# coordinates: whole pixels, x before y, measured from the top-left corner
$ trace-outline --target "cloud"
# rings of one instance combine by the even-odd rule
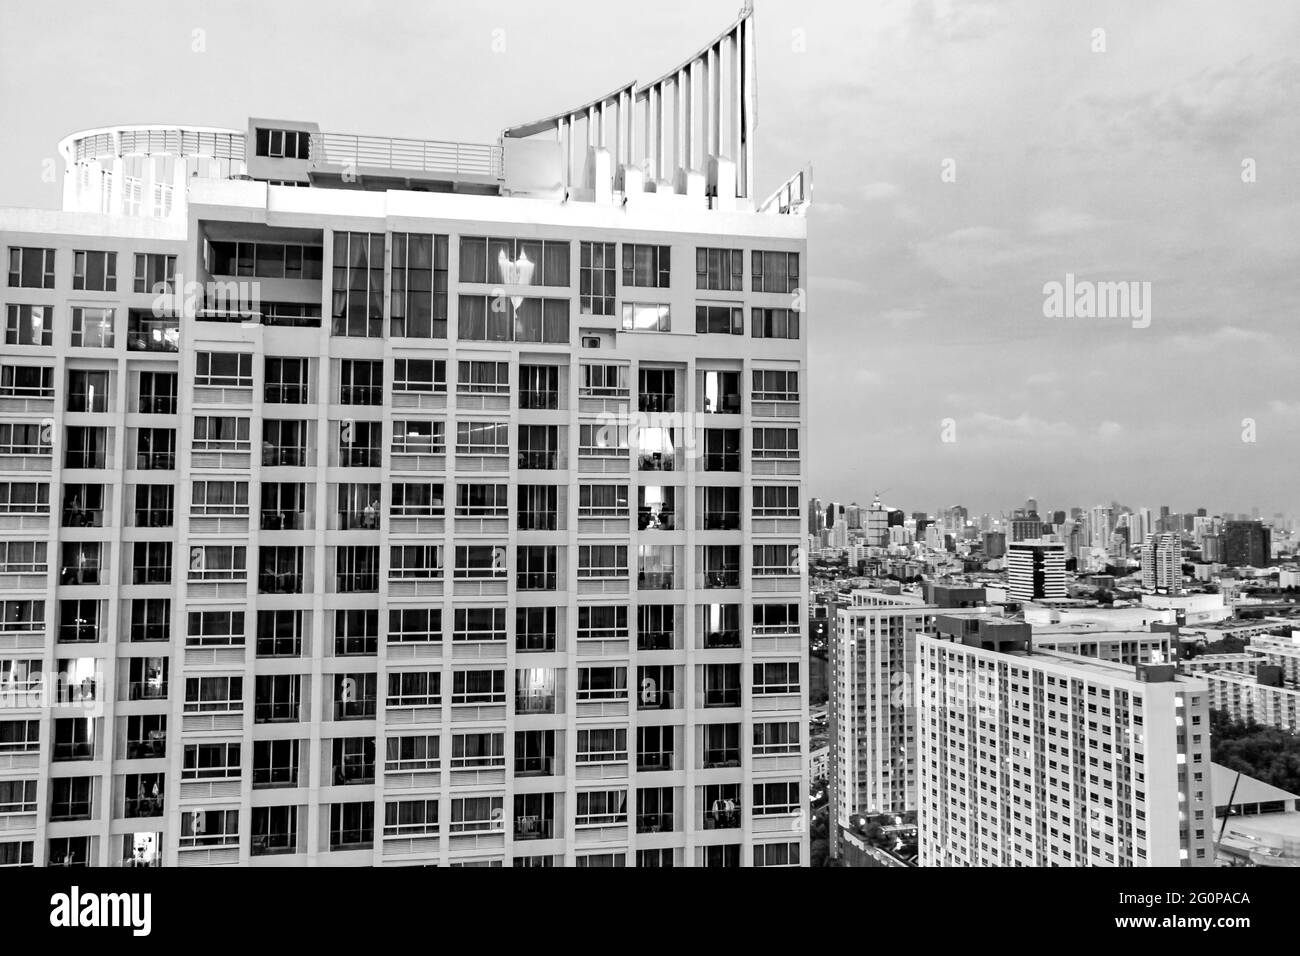
[[[883,321],[895,327],[902,327],[925,317],[927,313],[923,308],[895,308],[882,311],[879,316]]]
[[[1059,379],[1059,375],[1053,371],[1045,371],[1031,374],[1025,380],[1025,385],[1031,387],[1048,385],[1056,383]]]
[[[1211,332],[1187,333],[1174,336],[1173,341],[1176,346],[1190,352],[1203,353],[1234,346],[1246,346],[1261,347],[1272,343],[1272,336],[1262,331],[1242,328],[1238,326],[1226,325]]]
[[[863,200],[871,202],[895,198],[902,192],[897,185],[886,182],[876,182],[862,186],[858,193]]]
[[[969,425],[978,432],[990,437],[1012,440],[1026,440],[1039,441],[1051,439],[1072,439],[1078,436],[1078,428],[1066,422],[1050,422],[1044,419],[1034,417],[1025,411],[1015,418],[1008,418],[985,412],[979,412],[969,418]],[[962,426],[959,418],[958,427]]]
[[[1290,402],[1279,400],[1272,400],[1269,405],[1271,411],[1278,415],[1291,416],[1300,416],[1300,401]]]
[[[1116,422],[1112,421],[1103,421],[1098,427],[1096,431],[1098,439],[1105,440],[1115,438],[1123,432],[1123,426]]]
[[[1097,228],[1105,223],[1086,211],[1065,207],[1055,207],[1043,211],[1033,217],[1030,226],[1031,233],[1042,237],[1055,237],[1075,235]]]

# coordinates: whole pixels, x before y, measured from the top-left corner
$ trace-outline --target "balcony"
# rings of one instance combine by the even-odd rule
[[[254,721],[259,724],[276,723],[290,723],[297,722],[300,708],[299,701],[256,701],[254,707]]]
[[[170,622],[151,623],[147,622],[134,622],[130,625],[129,638],[130,642],[163,642],[170,639]]]
[[[340,171],[351,169],[355,179],[358,171],[381,170],[419,180],[481,182],[493,186],[504,176],[503,148],[499,146],[329,133],[319,133],[310,137],[310,158],[316,173],[322,172],[322,167],[338,167]]]
[[[272,831],[267,833],[254,835],[251,839],[250,846],[250,854],[252,857],[296,853],[296,834],[292,831]]]
[[[62,515],[62,527],[104,527],[104,511],[103,507],[97,508],[74,507],[70,506],[64,509]]]
[[[732,649],[742,647],[741,632],[737,629],[709,631],[704,639],[704,649]]]
[[[559,457],[556,451],[519,451],[518,456],[518,467],[523,470],[553,470],[558,468]]]
[[[517,694],[515,698],[515,711],[516,715],[543,714],[554,714],[556,705],[556,694]]]
[[[339,511],[338,516],[340,530],[380,530],[380,516],[378,511],[370,507],[360,511]]]
[[[646,413],[665,413],[678,411],[675,393],[662,391],[644,391],[639,394],[638,401],[638,411]]]
[[[379,583],[379,577],[378,572],[338,572],[336,576],[336,589],[338,593],[373,593],[378,591]]]
[[[516,576],[516,589],[522,591],[554,591],[557,587],[557,572],[519,572]]]
[[[264,443],[262,453],[262,465],[268,467],[302,467],[308,465],[308,459],[306,447],[302,445],[275,445],[268,443]]]
[[[135,566],[132,570],[132,584],[171,584],[171,565],[148,565],[146,566]]]
[[[340,385],[340,404],[358,406],[381,406],[383,402],[383,387],[379,385]]]
[[[671,571],[638,571],[637,584],[638,590],[670,590],[676,587],[675,573]]]
[[[646,772],[669,771],[673,770],[674,757],[672,751],[657,751],[655,752],[639,753],[637,759],[637,772]]]
[[[702,828],[706,830],[715,829],[733,829],[740,828],[742,815],[738,801],[730,799],[722,800],[714,800],[712,807],[704,812],[702,816]]]
[[[178,320],[174,318],[149,318],[133,311],[129,317],[127,341],[128,351],[160,352],[178,352],[180,333]]]
[[[514,823],[514,837],[515,841],[550,839],[553,835],[553,819],[536,815],[516,816]]]
[[[651,631],[647,630],[638,630],[637,641],[637,651],[673,650],[675,634],[670,630]]]
[[[264,402],[268,404],[310,404],[308,385],[302,384],[266,384],[264,394]]]
[[[370,447],[344,446],[339,448],[339,465],[345,467],[378,468],[382,466],[382,451],[377,447]]]
[[[559,406],[559,396],[558,391],[552,390],[522,389],[519,393],[519,408],[525,410],[557,410]]]
[[[140,395],[138,403],[138,412],[142,414],[158,414],[173,415],[177,414],[178,402],[176,396]]]
[[[720,748],[710,749],[706,748],[703,753],[702,759],[704,769],[731,768],[737,768],[741,766],[741,754],[739,748]]]
[[[740,515],[738,511],[729,511],[725,512],[705,512],[702,517],[704,530],[737,531],[741,528]]]
[[[741,472],[741,457],[738,453],[706,453],[703,457],[705,472]]]
[[[646,833],[672,832],[674,828],[674,815],[670,813],[651,813],[636,815],[636,833]]]
[[[700,583],[703,589],[734,589],[740,587],[741,576],[739,569],[724,569],[722,570],[711,570],[703,572]]]
[[[638,695],[637,709],[641,711],[671,709],[674,707],[675,693],[672,689],[651,691],[649,697]]]
[[[160,758],[166,756],[166,731],[158,730],[151,730],[144,739],[127,740],[126,745],[127,759],[141,759]]]
[[[333,707],[333,719],[337,721],[358,720],[373,720],[376,716],[376,698],[365,698],[356,701],[336,702]]]
[[[136,470],[175,470],[175,452],[139,452],[136,457]]]
[[[375,780],[375,763],[373,759],[368,760],[356,759],[345,759],[342,764],[336,764],[333,768],[332,782],[336,786],[359,785],[373,784]]]
[[[168,695],[168,684],[166,680],[147,680],[143,681],[133,681],[128,684],[128,700],[132,701],[143,700],[166,700]]]
[[[265,510],[260,512],[260,530],[267,531],[302,530],[306,527],[306,519],[304,513],[296,511],[279,511]]]
[[[703,706],[707,708],[724,708],[741,706],[742,691],[738,688],[705,688],[702,693],[703,699]]]
[[[134,513],[135,527],[171,527],[174,519],[173,508],[137,508]]]
[[[664,509],[654,512],[644,508],[638,510],[638,530],[644,531],[649,530],[676,530],[674,512],[670,509]]]
[[[259,573],[258,582],[258,592],[266,594],[303,594],[303,574],[294,572],[284,572],[264,571]]]
[[[164,812],[164,798],[160,789],[156,796],[151,794],[134,797],[127,797],[124,802],[124,817],[130,819],[161,816]]]
[[[656,452],[641,453],[638,457],[638,470],[643,471],[674,471],[674,454],[670,452],[654,451]]]

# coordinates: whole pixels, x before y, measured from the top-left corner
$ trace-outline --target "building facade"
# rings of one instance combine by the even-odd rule
[[[960,642],[922,636],[917,653],[919,827],[921,866],[1197,866],[1213,864],[1213,807],[1210,778],[1208,693],[1204,680],[1175,676],[1173,664],[1126,666],[1030,648],[1031,642],[1013,633],[1008,640]]]
[[[753,18],[747,14],[679,70],[478,146],[337,136],[308,123],[251,120],[247,131],[131,126],[70,136],[63,212],[0,211],[6,345],[0,383],[0,525],[5,529],[0,689],[14,705],[3,717],[4,858],[37,864],[168,865],[746,866],[807,864],[807,582],[802,557],[806,361],[804,177],[796,177],[765,203],[753,196]],[[667,97],[701,83],[710,107],[671,130],[653,122]]]
[[[1007,544],[1008,598],[1014,601],[1031,601],[1066,597],[1065,568],[1065,544],[1037,539],[1011,542]]]

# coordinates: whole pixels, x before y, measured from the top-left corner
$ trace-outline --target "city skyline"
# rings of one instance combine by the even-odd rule
[[[1160,501],[1164,487],[1234,512],[1300,512],[1300,493],[1289,479],[1289,450],[1300,435],[1300,397],[1284,375],[1295,337],[1288,316],[1300,284],[1294,268],[1300,185],[1280,172],[1296,148],[1300,120],[1283,106],[1300,73],[1293,54],[1300,10],[1281,3],[1255,5],[1249,17],[1231,16],[1210,2],[1093,5],[900,2],[866,6],[757,4],[764,89],[757,191],[766,195],[793,169],[813,159],[818,192],[810,218],[810,467],[825,496],[849,501],[861,480],[932,502],[952,498],[982,512],[1007,497],[1006,484],[1058,489],[1060,498],[1083,501],[1104,480],[1126,500]],[[55,142],[73,130],[145,119],[238,126],[248,115],[307,116],[333,129],[490,143],[498,133],[478,104],[495,102],[493,115],[523,120],[660,67],[657,52],[705,22],[728,23],[738,3],[667,0],[637,24],[636,46],[608,43],[614,27],[592,2],[574,4],[570,41],[585,51],[580,67],[556,66],[548,57],[553,15],[534,5],[487,10],[348,3],[346,17],[309,16],[320,4],[139,4],[131,18],[96,3],[67,3],[65,30],[45,31],[39,5],[0,8],[0,88],[15,88],[59,58],[78,62],[77,83],[48,78],[40,110],[13,96],[0,101],[8,148],[0,159],[0,205],[53,207],[59,184],[43,176]],[[1045,286],[1068,278],[1151,283],[1150,323],[1043,317]],[[406,81],[375,97],[372,83],[300,83],[300,59],[283,51],[310,21],[310,56],[322,62],[371,47],[402,66]],[[456,76],[473,77],[476,95],[464,96]],[[958,496],[949,491],[956,472],[966,485]]]

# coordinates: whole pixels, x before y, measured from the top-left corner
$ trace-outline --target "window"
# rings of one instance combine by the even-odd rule
[[[696,306],[696,333],[701,334],[727,334],[744,335],[743,308],[736,306],[710,305],[701,304]]]
[[[266,278],[320,279],[322,275],[322,248],[318,246],[306,246],[296,243],[259,243],[209,240],[207,247],[207,259],[209,272],[217,276],[232,276]]]
[[[253,769],[253,787],[286,786],[297,785],[300,741],[289,739],[278,740],[259,740],[254,742]]]
[[[308,394],[308,358],[297,358],[266,357],[264,369],[264,402],[274,404],[305,404],[309,401]]]
[[[139,381],[139,412],[147,414],[177,414],[177,389],[178,375],[174,372],[153,372],[141,371]]]
[[[671,605],[640,605],[637,610],[637,650],[671,650],[674,644],[676,629],[676,608]]]
[[[330,850],[343,850],[367,849],[373,846],[374,824],[374,802],[330,804]]]
[[[210,677],[191,677],[185,679],[185,698],[184,709],[186,713],[240,713],[243,709],[243,678],[235,676],[214,676]]]
[[[203,610],[187,612],[187,631],[185,643],[187,647],[242,647],[245,641],[245,611],[234,611]],[[261,614],[275,612],[259,612],[259,621]]]
[[[753,744],[752,751],[755,756],[764,756],[784,754],[798,754],[800,747],[799,723],[795,722],[758,722],[753,725]]]
[[[597,364],[583,363],[580,368],[581,378],[579,393],[581,397],[603,397],[626,398],[629,394],[629,366],[616,364]]]
[[[510,428],[508,422],[480,421],[458,421],[456,454],[464,456],[480,456],[509,455],[509,438]]]
[[[391,450],[392,455],[445,455],[445,423],[441,421],[423,420],[395,420],[393,424],[393,439]]]
[[[47,556],[47,542],[0,540],[0,574],[44,574],[48,571]]]
[[[753,373],[753,386],[751,398],[756,402],[797,402],[799,397],[798,372],[790,370],[756,369]]]
[[[189,581],[241,581],[247,578],[247,547],[241,546],[206,545],[190,547]]]
[[[9,247],[8,287],[15,288],[55,289],[55,249],[23,247]]]
[[[201,351],[196,353],[195,384],[199,386],[249,388],[253,385],[252,372],[253,357],[251,353],[241,352],[211,352]]]
[[[42,438],[42,425],[35,423],[28,424],[0,423],[0,455],[37,455],[50,456],[50,438]],[[81,450],[70,447],[68,454],[69,467],[102,467],[102,448],[99,449],[99,465],[79,463],[84,459],[82,455],[73,453]],[[84,432],[102,432],[102,429],[77,429],[69,428],[69,439],[82,438]],[[85,443],[94,446],[93,435],[92,440]],[[92,446],[90,458],[94,457]]]
[[[451,822],[449,829],[451,833],[489,832],[503,832],[505,826],[504,819],[503,796],[483,796],[453,798]]]
[[[39,734],[40,720],[5,720],[0,722],[0,754],[29,753],[37,753],[40,749]]]
[[[458,319],[458,336],[461,341],[567,344],[569,340],[569,300],[522,297],[516,305],[513,297],[461,295],[459,300]]]
[[[460,261],[459,280],[463,283],[480,283],[507,286],[570,286],[570,244],[566,241],[548,241],[529,239],[508,239],[473,237],[462,237],[460,245]]]
[[[753,607],[753,630],[758,634],[787,633],[796,634],[800,631],[799,620],[799,604],[756,603]]]
[[[8,305],[6,312],[5,345],[42,346],[52,345],[53,307],[28,305]]]
[[[627,668],[620,666],[579,667],[577,701],[626,701],[628,697],[627,690]]]
[[[434,580],[441,579],[443,575],[442,560],[442,547],[438,545],[408,545],[404,546],[391,546],[389,580]]]
[[[394,363],[394,375],[393,390],[397,392],[446,393],[446,360],[396,359]]]
[[[338,448],[340,467],[379,468],[382,464],[382,438],[383,424],[379,421],[365,421],[348,419],[338,422],[339,443]]]
[[[798,486],[782,485],[753,485],[753,518],[798,518],[801,514],[798,492]]]
[[[440,763],[440,737],[420,735],[414,736],[388,737],[386,741],[386,755],[385,772],[437,771]]]
[[[698,290],[743,292],[743,250],[699,247],[696,251],[696,286]]]
[[[7,515],[38,514],[50,514],[49,493],[50,487],[48,483],[25,482],[6,482],[0,482],[0,514]],[[97,489],[102,498],[102,485],[88,485],[80,487]]]
[[[799,664],[795,662],[770,662],[753,664],[753,694],[758,695],[797,694],[800,688],[799,677]]]
[[[757,867],[796,867],[800,865],[800,844],[795,841],[785,843],[778,843],[756,844],[753,849],[754,856],[753,865]]]
[[[388,642],[393,643],[437,643],[441,641],[442,631],[442,611],[438,608],[396,608],[389,611],[389,623]]]
[[[550,485],[519,485],[517,492],[517,522],[519,531],[555,531],[558,525],[558,487]]]
[[[557,548],[553,546],[521,546],[517,548],[516,585],[518,591],[556,591],[557,581]]]
[[[68,393],[66,403],[68,412],[77,412],[102,413],[109,410],[110,373],[106,371],[94,371],[73,369],[68,372]]]
[[[456,511],[457,517],[505,517],[509,512],[508,484],[457,484],[456,489],[457,494]]]
[[[187,744],[183,751],[182,779],[202,780],[221,779],[238,779],[241,773],[241,745],[237,743],[203,743],[199,744]]]
[[[41,600],[21,599],[19,600],[7,600],[0,602],[0,633],[32,632],[43,631],[45,626],[45,602]]]
[[[577,637],[579,641],[592,640],[627,640],[629,635],[628,624],[628,605],[585,605],[578,608],[578,624]]]
[[[454,613],[453,641],[461,642],[498,642],[506,640],[506,608],[478,607],[474,608],[455,608]]]
[[[72,316],[71,345],[75,347],[112,349],[115,343],[114,326],[115,311],[110,308],[91,308],[75,307],[71,310]]]
[[[790,814],[799,812],[801,808],[799,796],[799,783],[795,781],[753,784],[753,804],[752,811],[755,816]]]
[[[504,733],[466,733],[453,735],[453,750],[451,764],[452,769],[476,769],[498,767],[505,767],[504,746]]]
[[[629,485],[612,485],[580,484],[579,489],[579,518],[625,518],[629,516]]]
[[[379,548],[374,546],[343,546],[336,549],[336,585],[339,593],[373,593],[378,591],[379,573]],[[414,559],[419,560],[423,555],[416,555]]]
[[[559,428],[553,425],[519,425],[519,434],[518,467],[523,470],[551,470],[557,468],[559,463]]]
[[[310,157],[310,133],[306,131],[260,128],[255,129],[256,156],[305,160]]]
[[[799,287],[799,253],[769,252],[754,250],[752,254],[752,291],[772,293],[792,293]]]
[[[674,728],[670,726],[638,726],[636,731],[637,743],[637,769],[641,772],[673,769],[674,753]]]
[[[433,835],[439,833],[438,810],[438,801],[434,799],[419,799],[415,800],[389,801],[385,804],[384,836],[408,836]]]
[[[170,639],[171,600],[166,598],[131,599],[131,619],[129,641],[136,642],[165,641]],[[239,640],[242,645],[242,632]]]
[[[150,293],[156,295],[173,292],[177,256],[173,255],[139,253],[135,255],[135,270],[134,293]]]
[[[379,361],[343,359],[340,366],[340,405],[379,406],[383,404],[383,362]]]
[[[622,264],[622,284],[626,287],[668,288],[670,284],[670,254],[671,250],[669,246],[644,245],[625,243],[623,247]]]
[[[671,332],[670,308],[667,304],[630,303],[624,302],[622,309],[622,328],[627,331]]]
[[[213,516],[248,515],[248,503],[249,483],[232,481],[209,481],[195,480],[192,489],[192,507],[191,511],[192,515]]]
[[[336,336],[367,337],[383,337],[382,323],[384,308],[384,234],[336,232],[334,236],[332,313],[332,334]]]
[[[754,428],[753,433],[753,448],[752,453],[754,459],[799,460],[799,430],[795,428]]]
[[[627,791],[623,789],[579,791],[576,795],[575,822],[577,826],[601,826],[626,824],[627,812]]]
[[[53,366],[13,365],[0,366],[0,396],[7,397],[40,398],[54,398]]]
[[[578,545],[579,557],[578,578],[583,579],[610,578],[622,578],[628,576],[628,548],[624,545]]]
[[[585,457],[625,457],[629,447],[629,430],[626,424],[579,424],[579,455]]]
[[[72,288],[77,291],[90,291],[109,292],[116,291],[116,253],[103,251],[79,251],[74,251],[74,264]]]
[[[520,376],[519,408],[524,409],[559,409],[559,367],[552,365],[520,365]]]
[[[389,673],[389,694],[384,704],[390,708],[434,708],[442,703],[442,673],[437,671],[401,671]]]
[[[457,393],[467,395],[489,395],[508,394],[510,389],[509,382],[509,362],[473,361],[459,361],[458,366]]]
[[[455,580],[502,578],[507,577],[507,551],[503,545],[457,545],[455,549]]]
[[[37,780],[8,780],[0,782],[0,814],[34,813],[37,807],[36,800]]]
[[[582,242],[580,246],[580,310],[582,314],[613,316],[616,293],[616,243]]]
[[[194,420],[194,435],[192,447],[194,451],[247,451],[251,450],[250,433],[250,418],[227,416],[196,416]]]
[[[392,261],[390,280],[391,335],[395,338],[443,339],[447,338],[448,296],[448,237],[444,235],[429,235],[394,233],[392,237]]]
[[[800,572],[800,557],[798,545],[755,545],[753,551],[753,566],[752,573],[757,576],[797,576]]]
[[[379,609],[335,609],[334,617],[335,654],[339,656],[366,655],[377,654]]]
[[[577,745],[576,760],[578,764],[626,762],[628,758],[627,741],[627,730],[623,728],[602,728],[604,729],[577,730]]]
[[[440,517],[445,514],[444,487],[441,482],[434,483],[400,483],[392,485],[391,515],[395,517]]]
[[[557,607],[518,607],[516,611],[515,638],[517,652],[554,651],[557,645]]]
[[[137,446],[136,467],[140,470],[175,470],[175,460],[176,430],[169,428],[140,428],[137,432]],[[102,463],[94,467],[103,467]],[[102,459],[102,450],[99,454]]]
[[[751,310],[752,320],[752,334],[754,338],[775,338],[796,340],[800,338],[800,328],[799,313],[791,309],[763,309],[755,308]]]

